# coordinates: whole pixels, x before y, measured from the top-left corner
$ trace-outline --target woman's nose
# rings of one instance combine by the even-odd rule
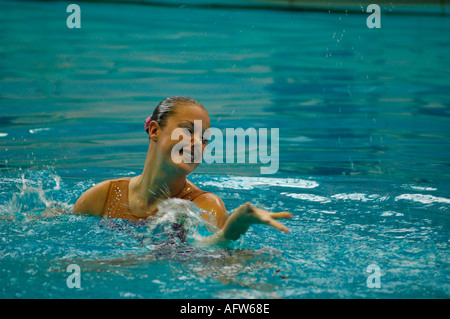
[[[198,135],[193,135],[192,138],[191,142],[194,147],[194,145],[198,145],[202,144],[202,137]]]

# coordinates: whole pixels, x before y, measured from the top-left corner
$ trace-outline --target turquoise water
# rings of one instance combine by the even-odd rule
[[[450,298],[449,235],[450,185],[449,181],[450,103],[448,37],[450,26],[448,15],[398,15],[395,5],[382,12],[382,29],[368,29],[365,14],[203,7],[89,3],[80,1],[82,29],[67,29],[66,3],[0,1],[0,239],[0,298]],[[280,128],[279,171],[272,175],[260,175],[261,164],[202,164],[190,178],[199,186],[220,196],[230,212],[247,200],[268,210],[293,212],[294,218],[286,222],[292,233],[285,234],[257,225],[231,247],[201,247],[194,240],[207,234],[194,207],[174,208],[167,203],[168,216],[184,215],[187,242],[180,241],[169,220],[148,224],[71,215],[72,205],[85,190],[102,180],[140,174],[145,158],[148,140],[142,123],[160,100],[175,95],[191,96],[202,102],[210,113],[213,127]],[[81,288],[67,288],[68,265],[77,263],[81,270]],[[381,288],[369,288],[367,267],[373,263],[381,269]]]

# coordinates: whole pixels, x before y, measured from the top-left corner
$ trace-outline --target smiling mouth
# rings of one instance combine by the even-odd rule
[[[189,150],[184,151],[184,148],[183,148],[179,151],[179,155],[184,158],[189,160],[187,161],[183,161],[185,162],[194,163],[195,157],[195,151],[193,150],[189,151]]]

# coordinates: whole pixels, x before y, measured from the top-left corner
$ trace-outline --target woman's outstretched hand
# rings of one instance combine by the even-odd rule
[[[250,203],[246,203],[235,210],[235,211],[227,220],[222,230],[223,238],[227,240],[235,240],[245,233],[252,224],[263,224],[271,226],[283,232],[290,232],[287,227],[277,220],[280,219],[288,219],[292,217],[292,214],[288,212],[271,213],[271,212],[253,207]]]

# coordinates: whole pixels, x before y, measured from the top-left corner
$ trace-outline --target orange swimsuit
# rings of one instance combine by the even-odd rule
[[[102,213],[102,217],[128,219],[136,221],[142,219],[137,217],[132,214],[129,208],[128,199],[128,190],[129,186],[130,178],[120,179],[111,181],[110,187],[108,193],[107,199]],[[180,197],[176,196],[179,198],[192,201],[197,197],[206,192],[194,186],[184,194]],[[188,184],[193,184],[187,181]],[[180,194],[184,192],[184,188],[183,190]]]

